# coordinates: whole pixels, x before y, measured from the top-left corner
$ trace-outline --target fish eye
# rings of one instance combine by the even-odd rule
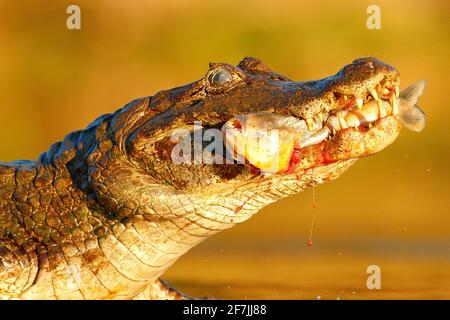
[[[232,75],[228,70],[224,69],[219,69],[211,74],[209,80],[212,85],[221,85],[231,81],[233,79]]]

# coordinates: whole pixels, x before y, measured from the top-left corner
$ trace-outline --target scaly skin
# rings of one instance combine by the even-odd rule
[[[315,185],[334,180],[360,157],[379,151],[395,140],[401,127],[396,116],[389,116],[378,121],[372,128],[363,130],[349,129],[339,131],[330,139],[302,151],[299,165],[290,173],[262,176],[245,164],[213,164],[181,165],[172,163],[170,153],[174,145],[170,140],[170,133],[177,128],[190,127],[194,121],[202,121],[203,126],[217,128],[236,115],[260,112],[270,112],[291,115],[301,119],[313,119],[320,113],[329,113],[342,106],[342,96],[365,97],[370,90],[399,84],[398,71],[374,58],[359,59],[344,67],[338,74],[318,81],[294,82],[272,71],[255,58],[246,58],[236,67],[226,64],[210,64],[210,69],[205,77],[193,83],[134,101],[114,113],[100,117],[84,130],[71,133],[61,142],[56,143],[36,161],[20,161],[0,164],[0,296],[7,299],[187,299],[160,280],[159,276],[184,253],[207,237],[248,219],[266,205]],[[211,75],[219,69],[227,69],[233,76],[233,80],[221,85],[211,84]]]

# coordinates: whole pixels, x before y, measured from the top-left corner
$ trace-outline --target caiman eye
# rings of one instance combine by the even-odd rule
[[[220,69],[211,74],[209,80],[212,85],[221,85],[226,83],[232,80],[233,78],[232,74],[227,70],[225,69]]]

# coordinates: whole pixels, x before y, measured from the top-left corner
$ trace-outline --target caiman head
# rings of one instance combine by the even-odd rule
[[[340,175],[358,158],[373,154],[385,148],[395,140],[401,127],[400,116],[403,112],[412,116],[409,122],[420,128],[424,115],[412,107],[416,113],[403,111],[402,105],[414,106],[424,86],[402,98],[399,92],[400,78],[396,69],[374,58],[357,59],[334,75],[320,80],[296,82],[271,70],[258,59],[246,58],[237,66],[221,63],[211,63],[206,75],[196,82],[170,90],[162,91],[151,97],[137,100],[113,114],[100,118],[87,129],[95,131],[95,141],[84,146],[87,170],[72,164],[72,173],[84,189],[118,219],[126,222],[137,215],[142,219],[159,225],[165,225],[167,237],[196,238],[183,241],[193,244],[214,233],[247,219],[266,205],[288,195],[294,194],[308,187],[330,181]]]
[[[355,159],[378,152],[393,142],[399,133],[400,123],[398,116],[399,74],[394,68],[373,58],[365,58],[356,60],[333,76],[318,81],[296,82],[272,71],[259,60],[247,57],[236,67],[222,63],[211,63],[205,78],[183,87],[161,92],[151,99],[150,109],[163,108],[165,109],[141,125],[130,134],[126,142],[127,154],[156,179],[179,190],[193,192],[206,188],[220,192],[248,182],[261,174],[266,178],[283,180],[282,176],[296,175],[301,176],[305,171],[320,167],[320,171],[330,176],[334,175],[337,162],[351,162]]]

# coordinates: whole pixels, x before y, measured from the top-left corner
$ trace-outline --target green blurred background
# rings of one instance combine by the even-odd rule
[[[82,128],[99,115],[113,111],[133,99],[193,81],[203,76],[210,61],[236,64],[246,55],[258,57],[276,71],[296,80],[310,80],[332,75],[356,57],[374,56],[396,67],[402,75],[403,88],[419,79],[427,79],[427,88],[420,104],[429,117],[425,131],[419,134],[403,131],[396,143],[381,153],[358,162],[337,181],[317,188],[318,204],[313,247],[306,246],[312,214],[310,190],[269,206],[249,221],[209,239],[183,257],[166,273],[166,279],[190,294],[234,298],[348,299],[355,298],[450,298],[449,132],[448,115],[450,1],[444,1],[193,1],[45,1],[0,1],[0,160],[34,159],[51,144],[71,131]],[[382,290],[369,291],[366,287],[366,267],[371,264],[380,265],[382,272]],[[66,25],[66,9],[71,3],[81,6],[82,30],[67,30]],[[367,8],[372,3],[381,7],[381,30],[367,30]]]

